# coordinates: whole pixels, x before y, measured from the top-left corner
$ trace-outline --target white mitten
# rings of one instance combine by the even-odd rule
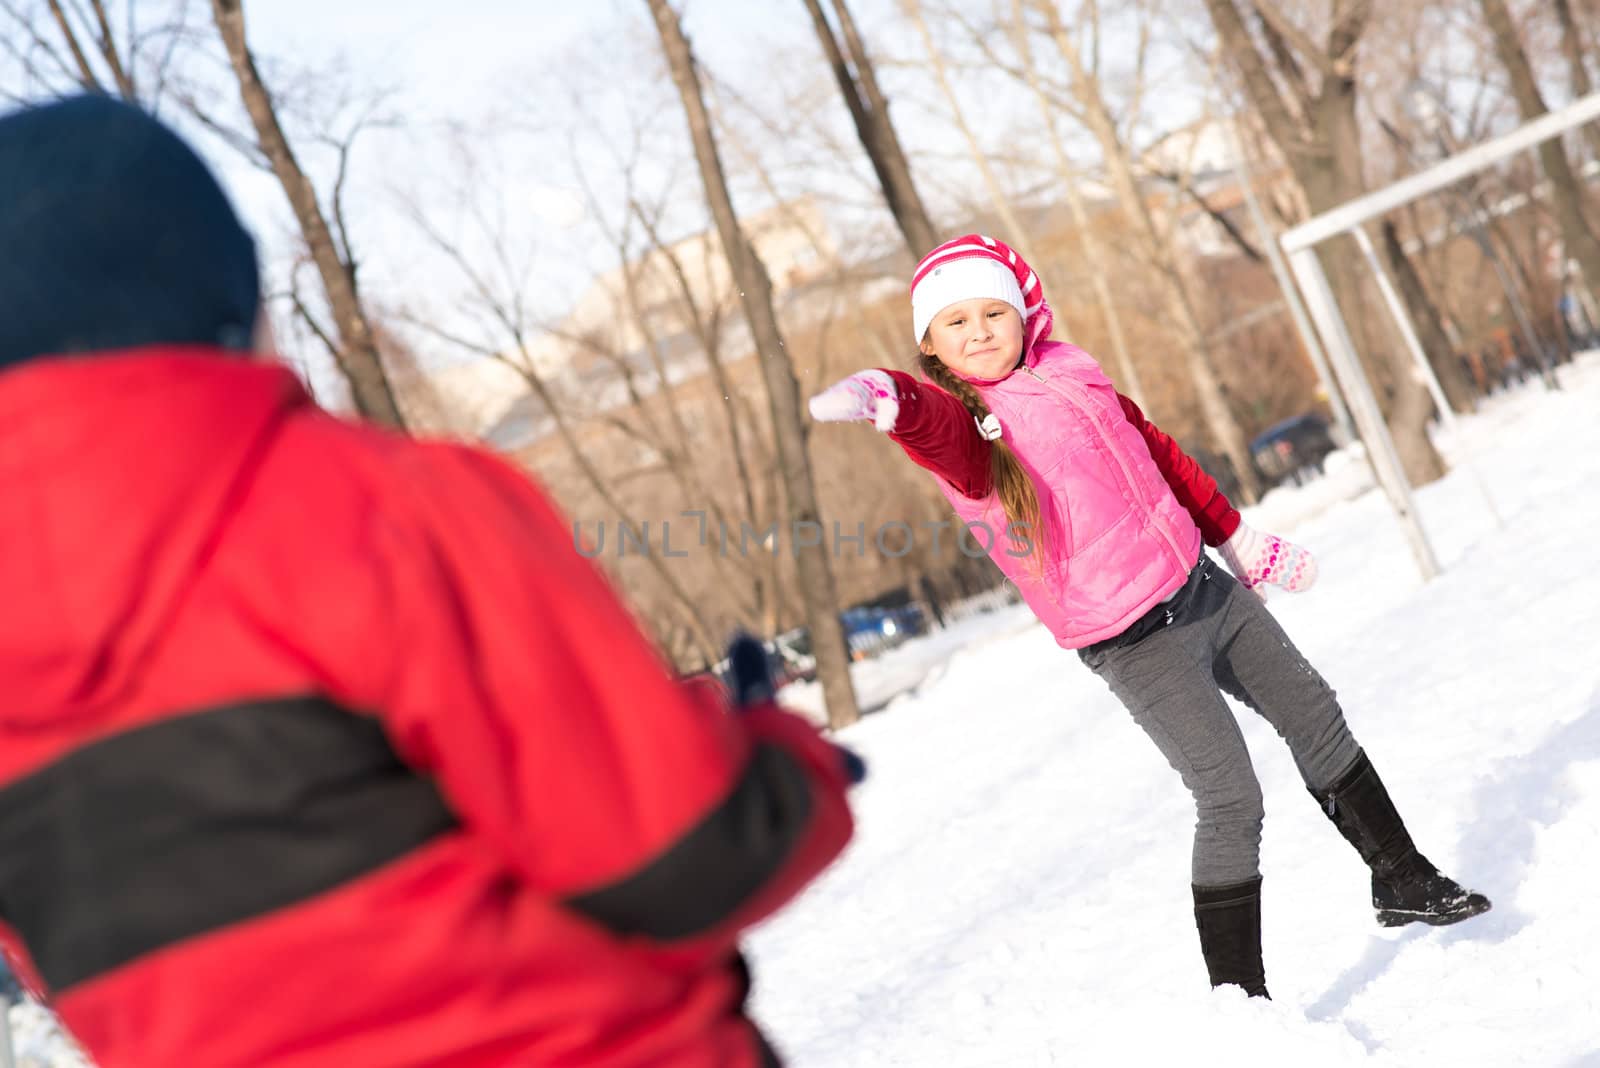
[[[878,430],[886,433],[893,430],[898,413],[898,393],[894,381],[884,370],[868,369],[851,375],[811,398],[808,405],[812,417],[819,421],[871,421]]]
[[[1241,522],[1237,530],[1220,548],[1221,555],[1240,583],[1246,588],[1261,594],[1257,587],[1267,584],[1276,585],[1290,592],[1301,592],[1311,587],[1317,576],[1317,563],[1309,551],[1277,536],[1260,532]]]

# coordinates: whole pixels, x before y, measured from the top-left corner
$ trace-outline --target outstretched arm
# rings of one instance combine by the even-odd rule
[[[895,441],[914,462],[937,475],[966,497],[981,498],[991,493],[990,443],[981,437],[971,414],[956,397],[936,386],[899,371],[874,369],[853,374],[811,399],[810,411],[818,421],[869,421]]]

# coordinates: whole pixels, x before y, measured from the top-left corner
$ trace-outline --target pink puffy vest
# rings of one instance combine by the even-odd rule
[[[1072,344],[1036,342],[1023,366],[997,382],[973,382],[1003,427],[1004,438],[1032,479],[1039,494],[1044,530],[1030,535],[1045,542],[1037,559],[1005,537],[1008,520],[996,494],[980,500],[966,497],[940,479],[939,484],[976,541],[986,549],[1062,647],[1076,649],[1116,635],[1181,586],[1199,558],[1202,533],[1168,487],[1141,436],[1123,413],[1113,386],[1092,357]]]

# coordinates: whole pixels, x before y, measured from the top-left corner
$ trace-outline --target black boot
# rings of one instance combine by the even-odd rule
[[[1242,987],[1250,997],[1270,997],[1265,986],[1261,947],[1260,893],[1261,879],[1257,877],[1247,882],[1221,887],[1193,886],[1195,916],[1203,955],[1212,987],[1231,984]]]
[[[1417,849],[1365,752],[1328,790],[1313,793],[1341,834],[1355,847],[1372,872],[1372,898],[1379,925],[1391,927],[1420,922],[1438,926],[1452,924],[1487,911],[1492,906],[1487,897],[1467,889],[1440,873]]]

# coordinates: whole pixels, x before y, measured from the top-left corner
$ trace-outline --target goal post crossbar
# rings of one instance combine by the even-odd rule
[[[1281,234],[1279,241],[1307,304],[1307,308],[1365,446],[1377,483],[1383,488],[1406,535],[1424,581],[1439,573],[1439,564],[1413,502],[1410,487],[1372,388],[1363,371],[1350,332],[1316,253],[1316,245],[1359,229],[1367,222],[1408,203],[1437,192],[1512,155],[1534,147],[1584,123],[1600,118],[1600,91],[1574,101],[1511,132],[1450,157],[1422,171],[1331,209]],[[1408,316],[1393,294],[1384,289],[1385,301],[1417,365],[1416,374],[1424,383],[1433,379]],[[1361,240],[1371,268],[1370,241]],[[1377,267],[1380,285],[1389,285]]]
[[[1287,254],[1313,246],[1405,204],[1440,190],[1509,156],[1536,146],[1577,126],[1600,117],[1600,92],[1596,92],[1570,103],[1508,133],[1452,156],[1424,170],[1334,208],[1284,232],[1280,245]]]

